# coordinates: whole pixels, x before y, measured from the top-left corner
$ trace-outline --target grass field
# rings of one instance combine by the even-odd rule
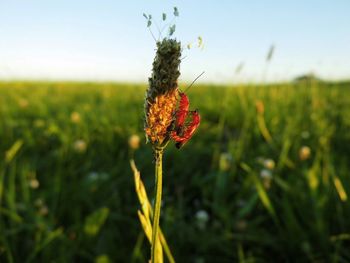
[[[173,146],[167,147],[164,159],[164,183],[161,225],[177,262],[350,262],[350,83],[330,83],[302,82],[298,84],[262,85],[250,85],[231,87],[204,85],[196,85],[189,92],[192,108],[199,108],[202,118],[201,125],[191,141],[179,151]],[[150,146],[145,144],[143,130],[143,101],[146,86],[126,84],[3,82],[0,86],[0,262],[146,262],[149,257],[149,247],[137,217],[138,202],[129,163],[132,154],[128,147],[128,137],[137,133],[141,138],[141,144],[134,157],[150,196],[153,192],[153,158]]]

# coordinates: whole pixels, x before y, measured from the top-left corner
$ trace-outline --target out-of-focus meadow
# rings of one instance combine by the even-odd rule
[[[226,86],[195,85],[189,92],[191,107],[200,109],[202,122],[194,137],[179,151],[173,146],[167,147],[164,159],[164,183],[161,225],[173,253],[178,262],[350,262],[350,131],[350,83],[328,83],[313,81],[302,81],[294,84]],[[129,159],[134,157],[150,196],[153,192],[153,159],[151,147],[145,144],[143,129],[143,101],[146,86],[125,84],[2,82],[0,89],[0,262],[146,262],[149,257],[149,246],[137,217],[138,204]],[[138,135],[141,139],[139,148],[134,152],[129,149],[128,140],[131,135]]]

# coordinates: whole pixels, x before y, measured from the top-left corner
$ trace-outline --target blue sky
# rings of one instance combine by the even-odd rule
[[[178,7],[180,15],[177,19],[175,36],[185,45],[196,40],[197,36],[202,36],[204,43],[204,49],[184,50],[184,58],[181,68],[181,80],[190,81],[203,71],[207,72],[201,78],[201,82],[218,82],[261,81],[265,76],[268,81],[288,80],[302,73],[313,72],[324,78],[331,79],[350,78],[350,0],[325,1],[321,0],[297,0],[275,1],[269,0],[221,1],[205,0],[201,1],[191,0],[174,1],[162,0],[127,1],[107,0],[94,1],[90,0],[30,0],[26,1],[14,0],[0,0],[0,78],[5,79],[92,80],[103,81],[108,80],[145,82],[150,74],[155,48],[155,43],[146,26],[142,12],[152,14],[156,21],[161,22],[161,15],[164,11],[171,17],[173,5]],[[270,45],[275,45],[275,51],[271,63],[266,67],[265,59]],[[244,63],[243,71],[235,76],[235,69],[240,62]],[[157,30],[153,27],[153,32],[157,35]]]

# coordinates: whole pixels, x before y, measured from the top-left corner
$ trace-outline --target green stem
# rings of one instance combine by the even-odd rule
[[[161,206],[162,186],[162,163],[163,149],[155,149],[156,158],[155,175],[155,183],[156,187],[155,191],[155,197],[154,214],[153,218],[152,237],[151,258],[151,263],[157,263],[157,257],[156,253],[157,249],[163,249],[156,246],[158,246],[160,242],[158,241],[159,233],[158,235],[159,229],[159,223]]]
[[[162,248],[163,248],[166,255],[168,259],[169,263],[175,263],[175,260],[172,254],[165,238],[161,230],[161,228],[159,229],[160,231],[160,238],[162,246]]]

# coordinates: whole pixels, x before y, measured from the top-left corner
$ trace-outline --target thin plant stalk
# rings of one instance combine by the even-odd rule
[[[159,241],[159,234],[158,236],[159,228],[159,223],[161,206],[162,186],[162,165],[163,149],[156,149],[155,152],[156,156],[155,169],[155,186],[156,184],[155,195],[154,216],[153,215],[152,237],[151,258],[151,263],[158,263],[156,260],[156,253],[157,249],[163,249],[160,247],[158,248],[160,242]]]
[[[136,188],[136,192],[138,196],[140,203],[142,207],[142,211],[143,212],[138,215],[146,219],[147,221],[143,225],[145,233],[151,245],[152,243],[152,227],[151,218],[153,221],[153,208],[150,203],[146,193],[144,185],[140,177],[140,173],[137,168],[133,159],[131,159],[130,162],[131,167],[133,172],[134,172],[134,179]],[[161,245],[168,259],[169,263],[175,263],[175,260],[170,250],[169,246],[161,229],[161,227],[159,227],[159,237]],[[149,225],[149,233],[147,232],[148,226],[146,225]],[[142,225],[142,220],[141,223]]]

